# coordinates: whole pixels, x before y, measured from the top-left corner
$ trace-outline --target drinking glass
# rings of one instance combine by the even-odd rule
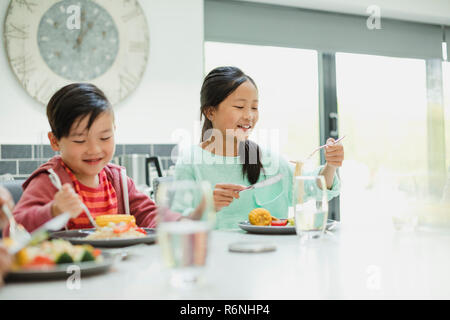
[[[202,282],[207,260],[209,234],[215,223],[215,212],[211,185],[207,182],[185,181],[167,181],[161,183],[157,190],[156,199],[158,210],[157,240],[160,246],[164,265],[169,275],[169,283],[175,287],[191,287]],[[173,214],[177,212],[183,215],[182,219],[174,221]]]
[[[328,217],[328,205],[325,180],[323,176],[297,176],[294,178],[293,199],[293,203],[296,232],[302,243],[314,239],[320,239],[323,235],[325,230]]]

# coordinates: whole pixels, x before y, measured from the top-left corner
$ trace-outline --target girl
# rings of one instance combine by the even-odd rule
[[[201,118],[206,117],[203,126],[201,144],[193,146],[181,156],[176,165],[175,176],[176,180],[208,180],[214,188],[214,201],[217,211],[217,228],[235,228],[237,223],[247,219],[249,213],[253,208],[263,207],[269,210],[273,216],[280,218],[287,218],[288,209],[292,201],[293,166],[277,154],[263,150],[256,144],[248,139],[251,132],[256,126],[259,114],[258,101],[258,92],[255,82],[238,68],[232,67],[220,67],[211,71],[206,77],[201,89]],[[337,167],[341,166],[343,159],[343,147],[339,144],[327,147],[325,154],[327,163],[307,175],[324,175],[327,185],[328,200],[339,194],[339,181],[335,173]],[[263,180],[282,173],[282,179],[271,186],[242,191],[247,186]],[[330,144],[335,141],[329,138],[326,143]],[[318,193],[323,192],[317,188]]]
[[[47,115],[51,129],[48,135],[53,151],[59,151],[60,155],[54,157],[33,172],[23,185],[24,192],[13,213],[17,222],[23,225],[30,232],[36,229],[50,219],[64,212],[69,212],[72,217],[67,226],[69,229],[92,228],[88,218],[82,207],[82,201],[87,206],[93,216],[108,214],[125,214],[125,205],[123,197],[121,181],[121,167],[109,163],[114,154],[115,146],[115,129],[113,109],[102,91],[92,84],[75,83],[66,86],[57,91],[50,100],[47,107]],[[137,190],[133,181],[128,177],[127,182],[130,213],[135,216],[137,225],[141,227],[155,227],[156,221],[156,207],[151,199]],[[51,167],[61,179],[62,189],[58,191],[52,184],[48,176],[48,171]],[[180,219],[180,214],[175,213],[170,217],[174,220]]]

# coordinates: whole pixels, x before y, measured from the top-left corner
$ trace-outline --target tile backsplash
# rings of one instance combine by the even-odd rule
[[[51,149],[50,145],[12,144],[2,144],[0,147],[0,175],[6,174],[10,174],[16,179],[25,179],[42,164],[52,157],[57,154]],[[115,156],[126,154],[147,154],[151,156],[159,156],[164,170],[168,170],[170,166],[174,165],[176,160],[171,157],[175,144],[116,144]]]

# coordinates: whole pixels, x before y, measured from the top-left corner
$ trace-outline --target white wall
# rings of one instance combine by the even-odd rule
[[[116,142],[125,144],[132,143],[172,143],[171,136],[174,131],[180,128],[192,132],[193,124],[199,118],[199,94],[203,76],[203,0],[139,0],[146,15],[150,34],[150,49],[147,69],[138,88],[115,108],[117,129]],[[9,66],[3,41],[1,40],[0,64],[0,144],[28,144],[41,143],[42,138],[49,129],[44,106],[32,99],[22,87]],[[3,36],[3,28],[9,1],[1,0],[0,5],[0,32]]]

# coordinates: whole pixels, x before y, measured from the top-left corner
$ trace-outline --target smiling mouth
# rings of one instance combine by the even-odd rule
[[[89,164],[95,164],[99,163],[102,159],[103,158],[97,158],[93,159],[84,159],[83,161]]]
[[[238,125],[237,127],[244,130],[245,131],[250,129],[253,127],[250,125]]]

